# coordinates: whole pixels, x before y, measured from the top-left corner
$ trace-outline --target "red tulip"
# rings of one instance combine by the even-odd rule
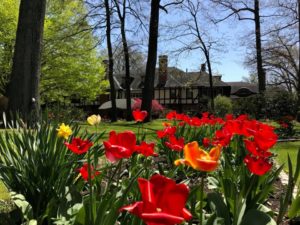
[[[136,111],[135,109],[132,113],[135,121],[139,122],[143,122],[145,118],[146,118],[148,114],[147,111],[140,111],[138,108]]]
[[[162,130],[158,131],[157,130],[157,135],[159,138],[163,138],[167,136],[174,135],[176,132],[176,127],[172,126],[173,127],[167,127]]]
[[[202,140],[202,144],[204,147],[208,147],[210,144],[210,139],[206,137],[205,136]]]
[[[252,157],[249,155],[247,155],[244,159],[245,164],[252,173],[260,176],[265,174],[266,173],[271,169],[272,165],[268,160],[267,158],[259,157]]]
[[[268,157],[272,155],[272,153],[266,150],[263,150],[258,147],[256,143],[256,142],[251,141],[246,139],[245,141],[244,139],[245,146],[248,151],[254,156],[263,157]]]
[[[175,119],[177,114],[176,111],[172,111],[170,112],[166,115],[166,119],[170,120]]]
[[[213,144],[216,145],[220,144],[220,145],[224,147],[229,145],[230,142],[232,137],[232,133],[228,131],[229,130],[223,128],[222,130],[218,130],[216,131],[214,140]]]
[[[111,131],[109,135],[109,140],[103,142],[105,149],[105,153],[108,160],[112,162],[115,162],[120,159],[124,158],[128,158],[132,155],[135,150],[136,142],[136,138],[135,134],[131,131],[125,131],[121,133],[117,134],[115,131]]]
[[[177,139],[174,135],[170,135],[172,136],[169,136],[169,142],[165,142],[165,145],[169,148],[176,151],[182,151],[184,147],[184,138],[182,137]]]
[[[135,151],[141,154],[142,154],[147,157],[148,156],[157,156],[158,154],[154,152],[154,149],[155,145],[156,144],[152,143],[147,144],[146,142],[142,141],[140,145],[135,146]]]
[[[190,220],[192,216],[185,206],[189,193],[188,185],[182,184],[177,184],[172,180],[166,177],[159,175],[153,175],[149,181],[145,179],[141,178],[138,179],[139,187],[142,197],[142,201],[137,202],[131,205],[125,206],[120,209],[120,211],[126,210],[142,219],[147,225],[171,225],[180,224],[184,221]]]
[[[80,138],[73,138],[71,142],[71,143],[66,142],[64,143],[68,149],[75,153],[76,154],[82,154],[86,153],[93,144],[93,143],[88,140],[83,140]]]
[[[78,169],[79,172],[84,180],[87,181],[88,179],[88,165],[86,162],[82,167]],[[94,177],[100,174],[100,172],[93,169],[95,168],[91,165],[90,168],[91,175],[91,179],[92,179],[96,178]]]

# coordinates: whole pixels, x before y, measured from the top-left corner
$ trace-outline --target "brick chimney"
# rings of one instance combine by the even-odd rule
[[[206,64],[204,62],[202,65],[201,63],[201,68],[200,72],[206,72]]]
[[[158,83],[158,87],[164,87],[167,81],[168,71],[168,56],[166,55],[160,55],[159,58],[159,66],[158,79],[159,79]]]

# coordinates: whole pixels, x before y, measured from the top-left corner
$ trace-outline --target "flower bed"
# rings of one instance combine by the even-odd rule
[[[97,128],[94,134],[86,133],[79,135],[79,128],[61,124],[57,129],[44,123],[35,130],[22,130],[5,133],[0,139],[0,174],[3,181],[9,188],[25,197],[18,205],[22,211],[21,222],[37,220],[38,224],[97,224],[106,225],[123,224],[172,225],[185,223],[207,225],[213,224],[238,225],[257,224],[279,224],[284,216],[291,198],[290,191],[293,187],[293,181],[287,188],[287,193],[283,198],[282,204],[277,214],[267,207],[266,202],[272,190],[273,185],[282,169],[273,167],[274,154],[269,150],[276,144],[277,136],[273,127],[249,118],[244,114],[236,118],[228,114],[224,120],[204,112],[201,118],[170,112],[166,117],[169,122],[164,123],[164,129],[157,132],[157,141],[148,143],[142,122],[148,114],[143,111],[136,110],[132,113],[139,126],[138,132],[126,131],[118,133],[114,131],[109,131],[109,138],[102,143],[101,139],[104,133],[101,129],[101,117],[94,115],[86,119],[89,124]],[[291,175],[291,181],[297,180],[300,168],[296,168],[295,173]]]

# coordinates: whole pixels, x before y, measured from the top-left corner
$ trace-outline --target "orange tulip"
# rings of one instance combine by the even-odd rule
[[[208,172],[214,171],[217,167],[219,163],[218,162],[220,156],[221,150],[221,145],[218,145],[213,148],[208,152],[205,151],[199,147],[198,142],[194,141],[185,145],[184,150],[184,159],[179,159],[174,162],[176,166],[181,165],[187,165],[192,167],[197,170]]]

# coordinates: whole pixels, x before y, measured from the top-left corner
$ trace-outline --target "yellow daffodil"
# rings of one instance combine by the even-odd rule
[[[93,125],[91,126],[98,125],[101,121],[101,116],[99,115],[92,115],[88,117],[87,120],[88,124]]]
[[[68,139],[68,137],[72,134],[72,130],[71,130],[70,126],[66,125],[63,123],[62,123],[57,130],[58,131],[57,135],[59,136],[57,137],[63,137],[64,139]]]

